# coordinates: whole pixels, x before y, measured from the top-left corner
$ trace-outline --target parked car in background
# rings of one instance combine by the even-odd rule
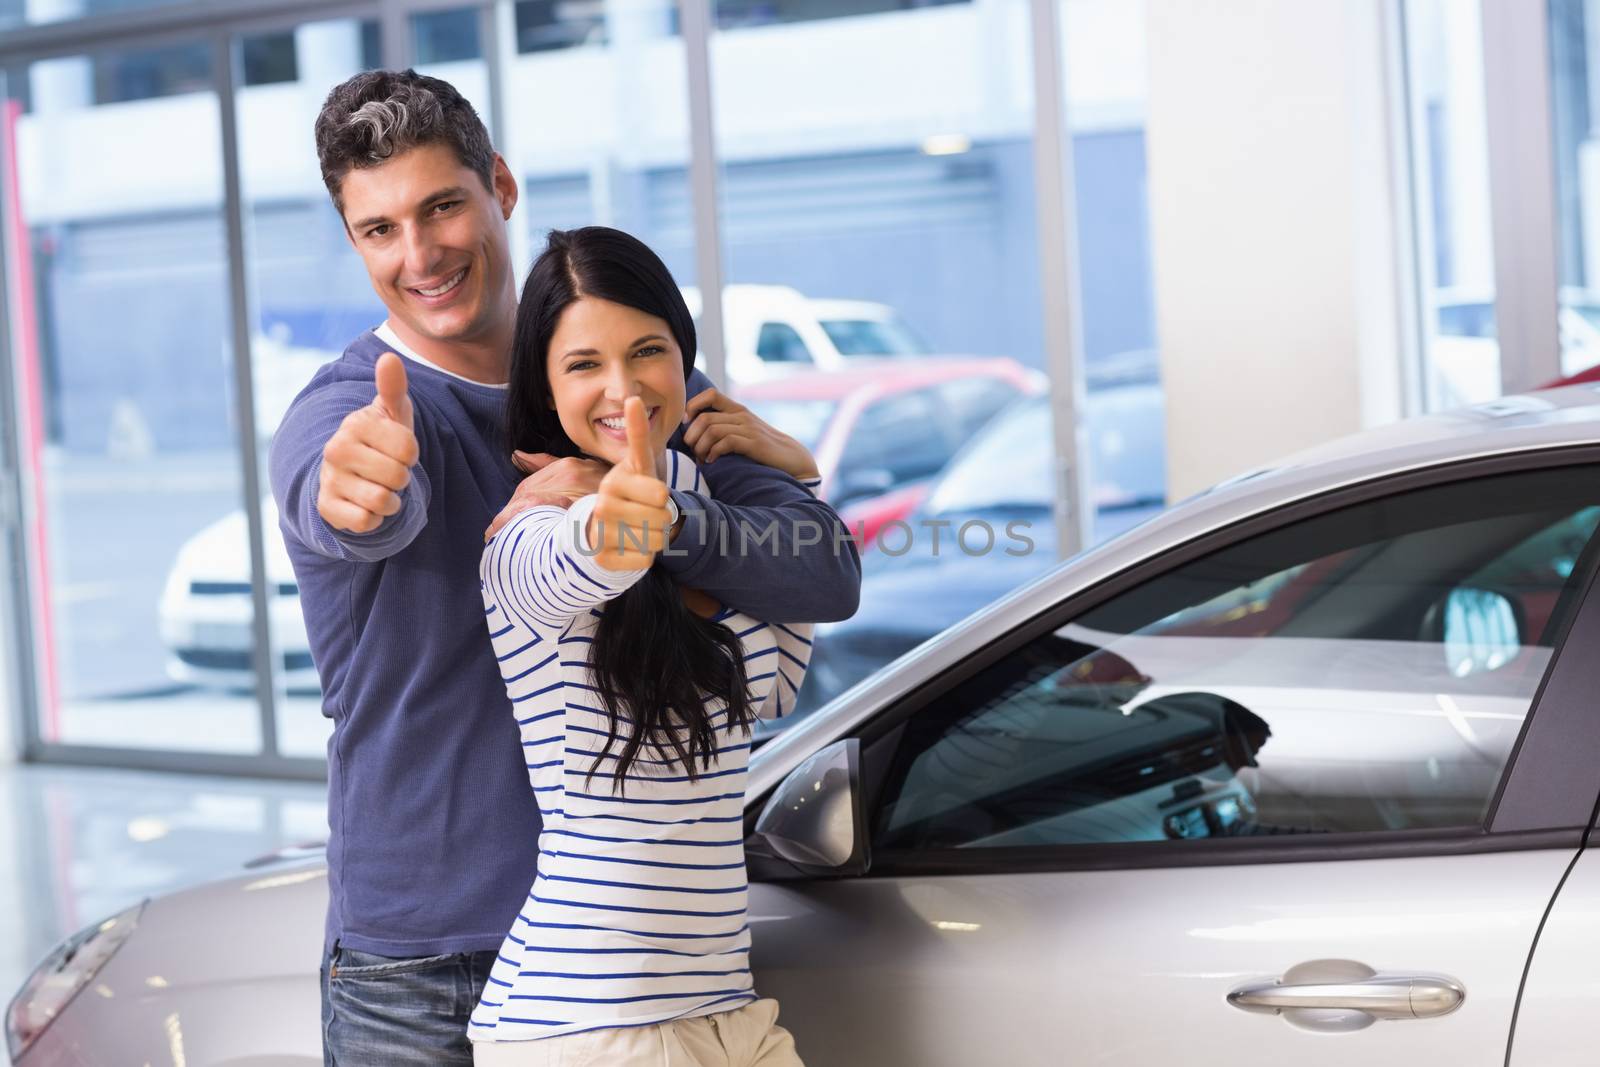
[[[853,360],[927,356],[931,352],[890,305],[867,301],[808,298],[793,287],[778,285],[734,284],[723,287],[723,324],[727,384],[756,381],[803,370],[836,370],[846,368]],[[690,312],[698,322],[705,304],[697,287],[682,288]],[[696,363],[704,370],[703,356]]]
[[[997,358],[962,360],[925,356],[913,361],[862,360],[845,370],[804,373],[736,388],[734,397],[769,424],[799,440],[814,454],[822,479],[821,495],[837,508],[897,490],[936,474],[968,439],[1001,410],[1021,397],[1038,394],[1043,388],[1043,376],[1011,360]]]
[[[254,615],[246,513],[240,508],[206,527],[181,546],[166,581],[158,608],[159,631],[168,653],[167,675],[180,683],[224,689],[248,689],[254,685]],[[291,690],[314,690],[319,687],[300,606],[297,583],[278,525],[278,510],[269,494],[262,502],[271,647],[277,660],[277,683]]]
[[[806,1061],[836,1067],[1054,1067],[1059,1064],[1362,1067],[1578,1067],[1592,1062],[1592,961],[1600,951],[1600,858],[1589,844],[1600,792],[1600,659],[1591,652],[1600,638],[1600,392],[1580,386],[1410,421],[1327,446],[1205,492],[1047,572],[905,656],[757,752],[750,762],[744,820],[755,987],[776,999]],[[18,1067],[143,1063],[318,1065],[321,1061],[317,968],[327,896],[325,863],[288,860],[138,905],[78,933],[40,963],[8,1010],[8,1040]],[[217,951],[247,930],[250,951]]]
[[[817,626],[812,661],[795,712],[802,717],[903,654],[1060,563],[1054,508],[1055,490],[1054,445],[1049,398],[1041,394],[1012,406],[976,435],[928,489],[924,502],[904,519],[906,530],[894,529],[864,554],[860,607],[851,619]],[[1094,541],[1102,541],[1159,513],[1165,505],[1164,401],[1158,384],[1144,383],[1100,390],[1089,397],[1087,414],[1091,469],[1094,482]],[[764,736],[790,725],[781,720],[763,725]],[[971,524],[965,548],[957,535]]]
[[[1158,355],[1154,350],[1135,350],[1099,359],[1086,370],[1086,412],[1096,513],[1115,511],[1126,514],[1150,508],[1165,500],[1165,435],[1163,394],[1159,386]],[[925,498],[934,481],[925,479],[862,502],[840,506],[841,516],[863,545],[871,546],[886,523],[908,519]],[[1124,527],[1119,519],[1097,523],[1097,539]]]

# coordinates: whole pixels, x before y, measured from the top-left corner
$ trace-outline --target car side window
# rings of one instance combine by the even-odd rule
[[[1471,827],[1481,824],[1559,637],[1581,595],[1600,524],[1600,468],[1570,468],[1455,483],[1360,504],[1249,538],[1137,585],[1036,639],[936,698],[906,722],[874,818],[874,849],[884,853],[928,849],[1110,843],[1227,836]]]
[[[763,361],[777,363],[800,363],[809,364],[814,362],[812,354],[796,330],[786,323],[768,322],[762,325],[758,335],[757,354]]]
[[[852,475],[870,471],[884,472],[887,476],[884,488],[936,474],[950,458],[952,449],[942,423],[942,412],[928,390],[913,390],[883,397],[864,409],[852,429],[838,466],[842,480],[848,481]]]

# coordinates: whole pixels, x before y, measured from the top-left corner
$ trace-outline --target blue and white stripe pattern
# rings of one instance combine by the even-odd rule
[[[544,819],[537,876],[499,955],[468,1031],[474,1041],[521,1041],[610,1027],[640,1026],[731,1010],[753,1000],[742,821],[750,736],[722,725],[716,759],[692,781],[660,750],[642,748],[620,797],[614,791],[614,754],[588,777],[607,736],[607,719],[589,671],[589,649],[605,604],[646,572],[606,570],[585,549],[584,529],[598,497],[589,495],[567,510],[535,506],[506,525],[485,549],[480,569],[489,631],[520,729],[529,777]],[[715,618],[741,639],[752,704],[764,719],[790,711],[809,659],[812,626],[764,623],[725,607]],[[668,450],[668,484],[675,489],[707,492],[694,461]]]

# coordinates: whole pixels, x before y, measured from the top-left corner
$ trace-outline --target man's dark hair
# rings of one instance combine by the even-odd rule
[[[378,70],[359,73],[335,87],[329,94],[315,122],[315,137],[322,177],[336,208],[343,214],[342,179],[353,169],[372,167],[413,148],[433,144],[447,144],[463,166],[477,174],[486,188],[492,192],[494,152],[489,134],[471,104],[449,83],[408,69],[403,71]]]
[[[680,766],[692,781],[711,766],[719,746],[719,729],[748,730],[754,719],[741,644],[728,627],[695,614],[684,603],[676,582],[657,561],[643,578],[608,603],[596,627],[590,650],[591,671],[609,724],[608,735],[589,772],[612,778],[616,792],[623,792],[631,770],[643,765]],[[685,382],[692,373],[697,341],[693,319],[672,274],[655,253],[635,237],[615,229],[594,226],[565,231],[551,230],[546,248],[531,267],[519,300],[506,409],[510,448],[566,456],[582,455],[553,410],[548,367],[549,347],[562,313],[580,298],[591,297],[630,307],[665,321],[680,351]],[[601,771],[604,759],[616,763]]]

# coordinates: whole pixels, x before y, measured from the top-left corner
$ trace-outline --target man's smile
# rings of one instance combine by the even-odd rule
[[[468,268],[464,267],[432,287],[407,287],[407,291],[427,303],[441,302],[457,289],[466,276]]]

